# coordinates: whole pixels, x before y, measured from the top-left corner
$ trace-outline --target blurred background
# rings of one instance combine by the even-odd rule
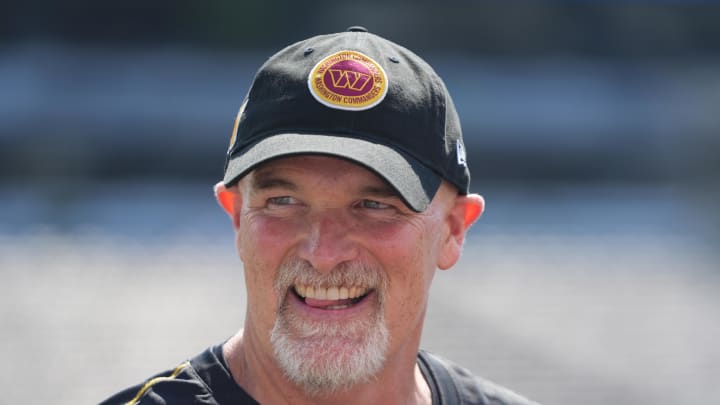
[[[257,67],[276,50],[298,40],[360,24],[421,54],[445,79],[462,119],[475,191],[485,195],[488,210],[471,231],[463,259],[453,270],[437,274],[422,345],[545,404],[720,404],[720,279],[718,246],[720,241],[720,23],[720,4],[709,1],[363,1],[152,1],[97,2],[36,0],[0,2],[0,358],[1,404],[93,404],[118,390],[173,366],[237,331],[245,315],[242,267],[235,255],[231,226],[212,198],[211,186],[220,178],[233,120]]]

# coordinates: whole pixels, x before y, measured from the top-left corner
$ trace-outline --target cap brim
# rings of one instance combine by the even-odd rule
[[[409,155],[385,145],[364,140],[339,136],[293,133],[295,134],[280,134],[268,137],[245,149],[238,151],[236,156],[231,157],[228,163],[223,181],[226,186],[231,186],[256,166],[271,159],[301,154],[315,154],[335,156],[353,161],[375,172],[397,190],[400,196],[413,211],[421,212],[426,209],[439,188],[441,181],[441,177]]]

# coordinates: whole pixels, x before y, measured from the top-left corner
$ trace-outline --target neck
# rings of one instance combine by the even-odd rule
[[[312,396],[286,378],[272,356],[272,348],[262,345],[263,340],[246,328],[240,331],[223,345],[223,354],[235,381],[250,395],[261,404],[321,405],[342,403],[348,405],[373,403],[418,405],[431,403],[430,390],[417,365],[417,351],[419,343],[412,345],[412,350],[403,350],[388,357],[385,366],[374,379],[366,383],[358,384],[344,391]]]

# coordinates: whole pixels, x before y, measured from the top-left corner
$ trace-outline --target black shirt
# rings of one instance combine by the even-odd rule
[[[199,355],[175,368],[156,375],[145,382],[126,389],[99,404],[101,405],[228,405],[260,405],[237,384],[231,374],[222,354],[222,345],[217,345],[209,348]],[[466,369],[425,351],[419,351],[418,356],[418,365],[431,391],[433,405],[531,405],[536,404],[502,387],[473,375]]]

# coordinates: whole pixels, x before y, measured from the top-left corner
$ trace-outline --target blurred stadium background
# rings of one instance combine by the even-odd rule
[[[720,295],[718,198],[720,194],[720,5],[710,1],[413,1],[317,2],[157,1],[37,1],[0,3],[0,358],[0,404],[92,404],[229,336],[243,323],[244,297],[241,267],[234,254],[231,228],[211,196],[211,186],[220,176],[233,119],[258,65],[280,47],[309,36],[361,25],[421,53],[446,80],[463,120],[475,190],[486,196],[488,211],[473,230],[458,268],[437,274],[423,345],[548,405],[720,404]]]

